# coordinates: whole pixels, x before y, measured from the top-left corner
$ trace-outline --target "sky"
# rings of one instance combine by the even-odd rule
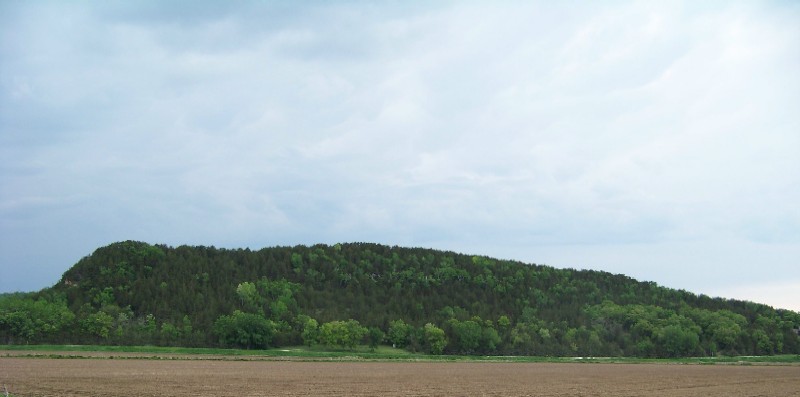
[[[800,10],[800,3],[789,1],[603,1],[402,2],[140,1],[68,2],[0,1],[0,292],[38,290],[55,284],[66,270],[99,247],[122,240],[254,249],[279,245],[360,242],[441,249],[565,268],[602,270],[708,295],[750,300],[800,312]]]

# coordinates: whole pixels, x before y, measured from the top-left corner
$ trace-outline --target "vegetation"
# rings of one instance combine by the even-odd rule
[[[202,359],[239,361],[252,360],[294,359],[300,361],[435,361],[458,362],[543,362],[566,363],[570,362],[589,363],[621,363],[704,364],[737,364],[741,365],[760,364],[800,364],[800,355],[737,356],[690,357],[668,358],[607,357],[487,356],[465,355],[439,355],[410,352],[406,350],[383,346],[373,349],[362,344],[354,349],[334,349],[323,346],[308,347],[304,346],[279,347],[262,350],[149,346],[79,345],[8,345],[3,347],[3,357],[91,359],[192,360]]]
[[[67,271],[58,284],[36,293],[0,295],[0,341],[9,344],[51,343],[170,346],[257,349],[299,345],[350,350],[364,344],[374,350],[384,343],[413,352],[452,355],[605,356],[657,357],[800,354],[800,314],[750,302],[712,298],[608,273],[555,268],[426,249],[393,247],[363,243],[232,250],[209,247],[172,247],[127,241],[100,248]]]

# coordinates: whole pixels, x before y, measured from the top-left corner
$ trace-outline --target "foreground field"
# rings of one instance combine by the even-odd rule
[[[0,381],[14,396],[192,396],[203,395],[226,396],[375,396],[402,396],[465,395],[496,396],[634,396],[647,395],[670,396],[795,396],[800,388],[800,366],[683,365],[671,364],[499,363],[463,362],[316,362],[268,361],[97,359],[54,359],[5,357],[0,359]]]

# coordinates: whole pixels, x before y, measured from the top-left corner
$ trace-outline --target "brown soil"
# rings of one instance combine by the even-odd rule
[[[0,393],[4,384],[14,396],[350,396],[682,396],[796,396],[800,391],[800,366],[673,365],[665,364],[612,364],[385,362],[291,362],[182,360],[170,361],[156,360],[7,358],[0,358]]]

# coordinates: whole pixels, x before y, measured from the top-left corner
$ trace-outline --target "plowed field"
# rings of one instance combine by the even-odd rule
[[[800,366],[679,365],[673,364],[568,364],[546,363],[398,362],[276,362],[254,361],[82,359],[0,358],[0,382],[15,396],[380,396],[697,396],[800,396]]]

